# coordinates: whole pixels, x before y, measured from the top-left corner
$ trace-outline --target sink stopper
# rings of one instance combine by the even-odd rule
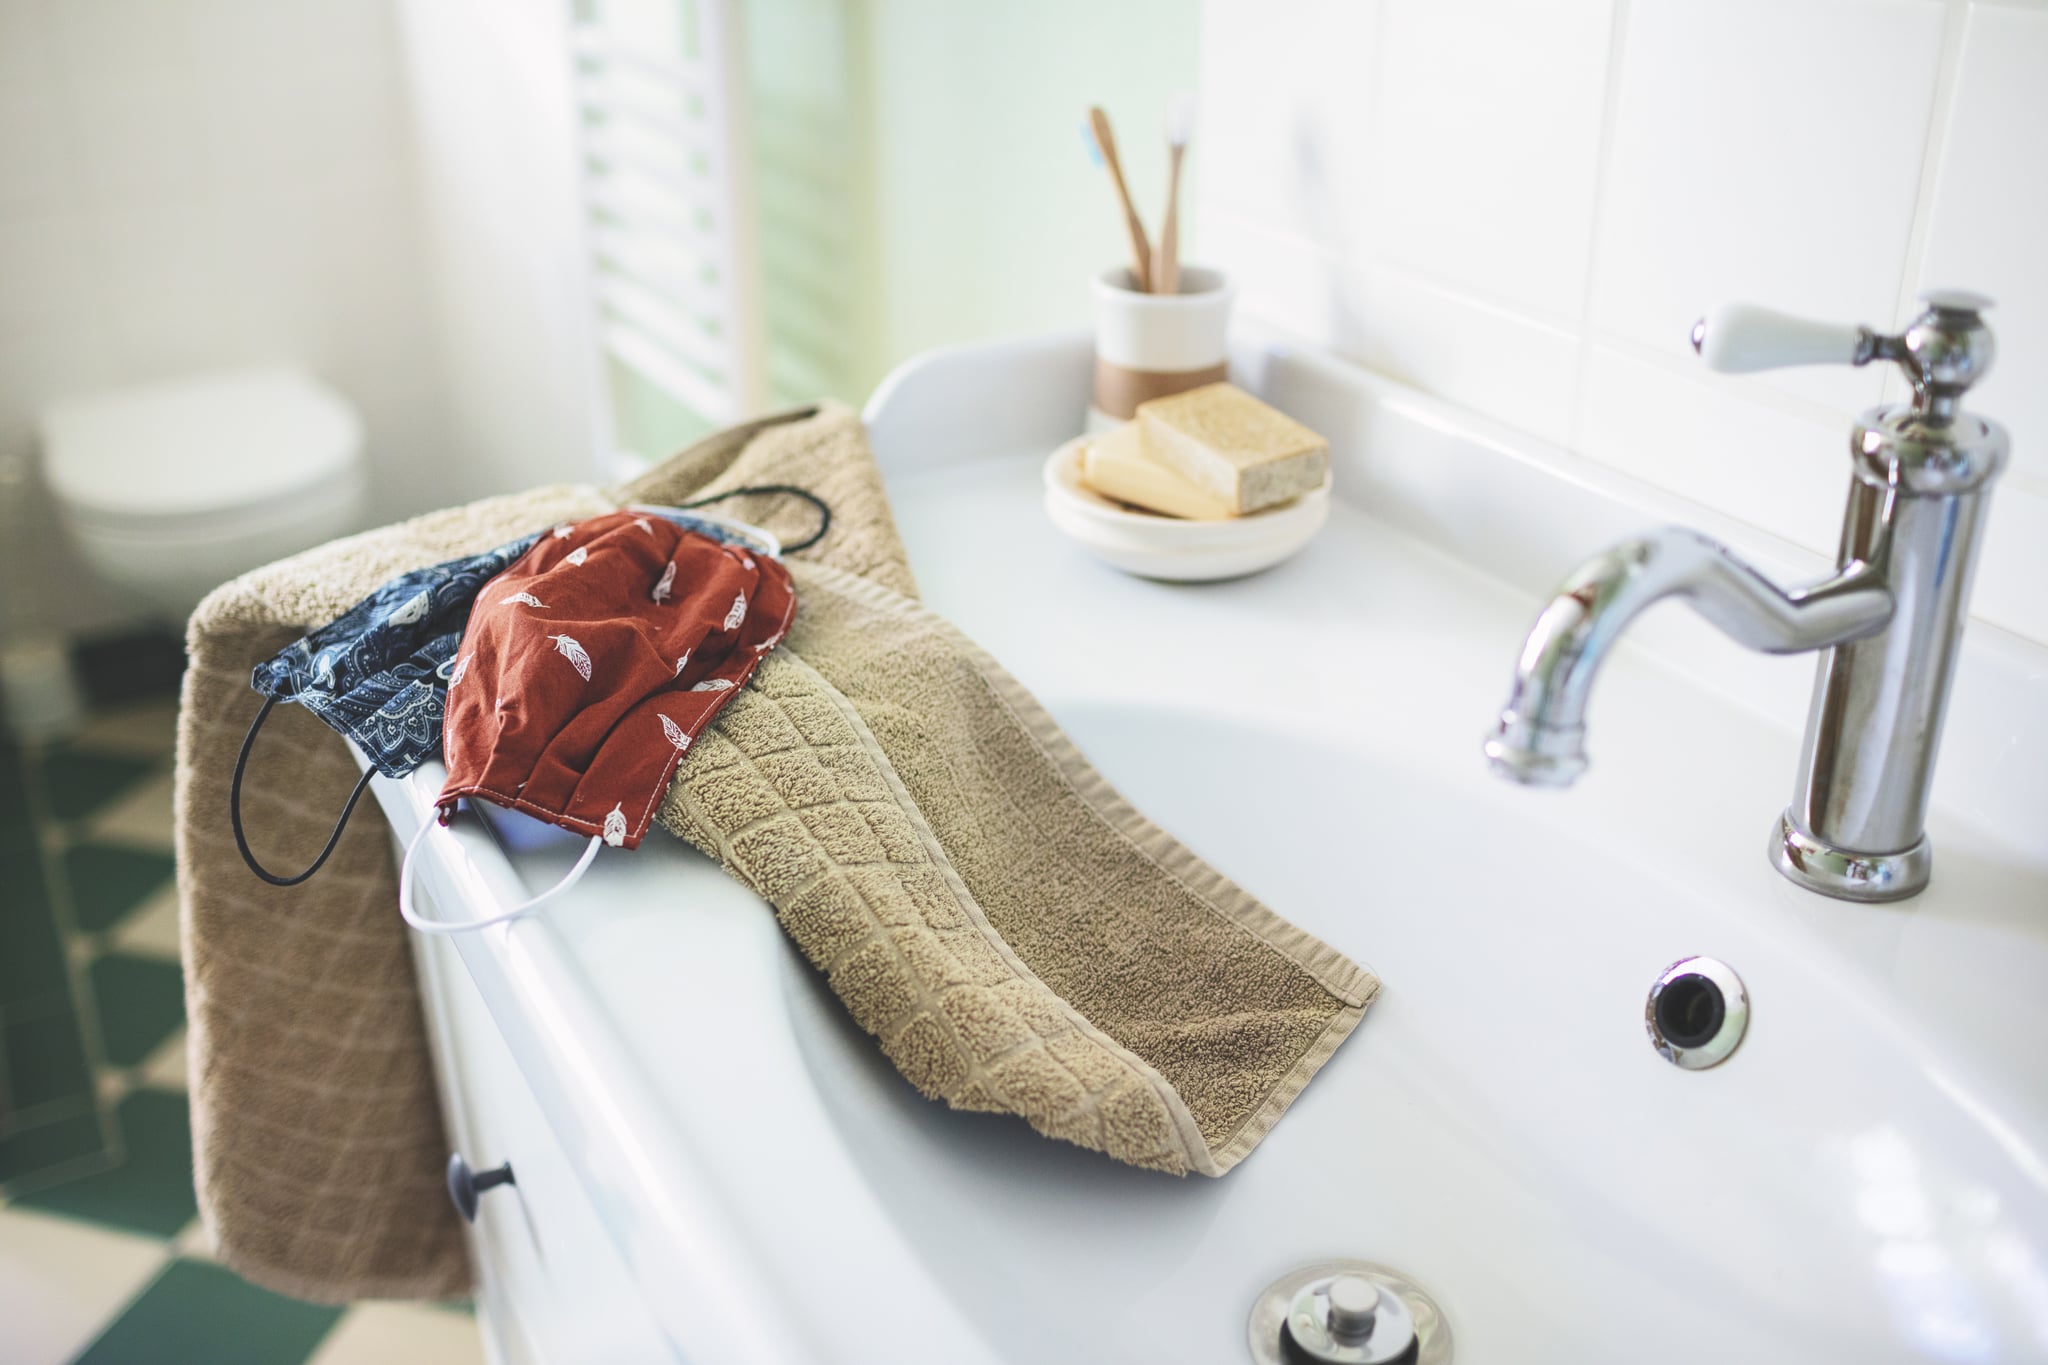
[[[1433,1299],[1410,1279],[1386,1267],[1363,1261],[1333,1261],[1302,1267],[1266,1289],[1255,1304],[1249,1324],[1249,1341],[1257,1365],[1304,1365],[1308,1362],[1330,1362],[1334,1365],[1443,1365],[1451,1359],[1449,1328]]]

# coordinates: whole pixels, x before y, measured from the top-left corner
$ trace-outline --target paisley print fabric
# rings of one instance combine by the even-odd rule
[[[446,691],[462,634],[479,591],[540,539],[535,533],[482,553],[413,570],[390,581],[334,621],[298,641],[253,669],[251,685],[267,698],[299,704],[358,745],[383,776],[401,778],[440,753]]]

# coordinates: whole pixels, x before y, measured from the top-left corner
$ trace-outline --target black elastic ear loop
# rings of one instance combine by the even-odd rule
[[[251,870],[264,881],[274,886],[289,887],[303,883],[318,871],[334,851],[355,808],[375,773],[375,768],[367,768],[353,790],[324,848],[306,869],[294,876],[286,877],[273,874],[258,863],[246,839],[240,810],[241,790],[247,761],[257,735],[278,699],[267,696],[242,743],[233,773],[230,791],[230,813],[233,832],[240,855]]]
[[[775,484],[739,488],[679,505],[685,509],[700,507],[742,495],[783,493],[799,497],[814,506],[820,515],[820,525],[815,533],[803,541],[782,547],[785,554],[797,553],[818,543],[829,531],[833,515],[828,504],[809,490],[789,485]]]

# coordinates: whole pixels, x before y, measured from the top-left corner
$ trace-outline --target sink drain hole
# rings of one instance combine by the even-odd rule
[[[1666,1039],[1675,1046],[1686,1048],[1700,1047],[1711,1041],[1726,1019],[1726,1003],[1720,987],[1704,975],[1691,971],[1673,979],[1659,994],[1655,1008],[1657,1024]]]
[[[1661,973],[1649,992],[1643,1014],[1653,1048],[1670,1063],[1688,1070],[1706,1069],[1724,1061],[1741,1041],[1746,1030],[1749,1006],[1746,988],[1727,963],[1708,957],[1689,957],[1672,964]]]

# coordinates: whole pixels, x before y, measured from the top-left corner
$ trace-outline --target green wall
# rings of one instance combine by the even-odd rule
[[[748,0],[744,7],[758,224],[772,399],[781,404],[832,396],[857,405],[898,362],[929,347],[1087,324],[1090,276],[1128,257],[1109,178],[1090,160],[1081,132],[1089,104],[1103,104],[1116,128],[1125,169],[1151,232],[1158,228],[1165,186],[1164,114],[1170,99],[1195,87],[1200,5],[1194,0]],[[703,435],[706,423],[616,365],[610,375],[616,432],[621,445],[651,457]],[[1181,188],[1183,213],[1191,206],[1199,161],[1200,127]],[[1183,228],[1184,255],[1197,246]]]
[[[1108,178],[1089,158],[1081,131],[1089,104],[1102,104],[1114,124],[1125,169],[1149,232],[1157,233],[1165,187],[1164,115],[1169,100],[1195,87],[1200,20],[1196,0],[1038,0],[1034,3],[982,3],[941,0],[869,0],[854,7],[866,13],[873,108],[869,149],[877,238],[873,329],[851,372],[863,391],[909,354],[937,345],[1086,323],[1091,275],[1129,258]],[[1185,214],[1200,157],[1191,153],[1181,192]]]

